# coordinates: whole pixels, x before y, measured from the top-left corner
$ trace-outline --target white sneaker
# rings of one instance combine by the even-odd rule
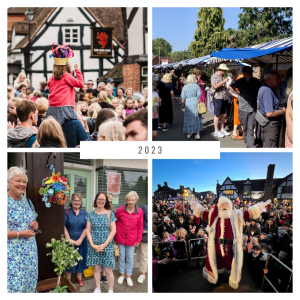
[[[113,290],[108,290],[108,293],[114,293]]]
[[[199,140],[200,138],[200,134],[196,134],[195,137],[196,140]]]
[[[145,275],[140,275],[137,280],[137,282],[142,284],[143,283],[145,279]]]
[[[214,131],[214,136],[222,138],[224,138],[224,135],[219,131],[215,132]]]
[[[220,131],[224,136],[230,136],[230,133],[229,133],[223,129],[224,130]]]
[[[126,277],[120,276],[117,281],[119,283],[117,284],[122,284],[125,278]]]
[[[97,288],[96,287],[93,293],[102,293],[100,292],[102,291]]]
[[[133,283],[131,278],[126,277],[126,279],[128,286],[133,286]]]
[[[191,138],[192,134],[193,133],[189,133],[187,136],[187,138]]]

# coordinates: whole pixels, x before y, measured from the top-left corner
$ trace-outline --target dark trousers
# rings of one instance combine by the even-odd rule
[[[246,148],[254,148],[254,130],[256,122],[255,118],[256,112],[254,111],[250,113],[251,112],[247,112],[240,110],[238,110],[239,118],[239,120],[243,128],[244,137],[244,141],[246,146]]]
[[[266,126],[262,127],[262,132],[263,148],[277,148],[278,146],[279,137],[280,125],[280,120],[271,120]]]

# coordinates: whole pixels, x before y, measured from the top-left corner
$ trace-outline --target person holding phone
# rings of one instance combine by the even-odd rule
[[[37,213],[36,213],[32,203],[24,194],[26,191],[28,180],[25,169],[18,167],[12,167],[8,170],[7,177],[8,190],[7,193],[7,276],[7,289],[9,293],[34,293],[35,291],[38,277],[38,265],[37,246],[35,238],[36,233],[38,233]]]

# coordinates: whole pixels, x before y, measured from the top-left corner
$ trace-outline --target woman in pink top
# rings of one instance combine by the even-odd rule
[[[139,198],[138,194],[133,190],[126,195],[125,199],[127,204],[119,208],[116,212],[116,216],[117,220],[116,225],[117,232],[115,236],[115,241],[119,247],[119,260],[118,258],[120,276],[117,283],[122,284],[125,278],[125,268],[126,270],[126,281],[129,286],[133,286],[133,283],[131,279],[132,272],[134,259],[133,260],[135,248],[138,247],[142,240],[143,228],[143,210],[136,205]],[[126,266],[124,265],[126,260]]]
[[[73,119],[77,120],[77,114],[74,109],[75,103],[75,93],[74,88],[84,88],[84,83],[82,73],[80,72],[78,64],[75,64],[75,71],[77,79],[74,77],[72,75],[71,65],[69,63],[69,58],[75,56],[69,45],[58,46],[54,51],[52,46],[52,54],[54,58],[53,75],[49,78],[48,85],[50,93],[48,97],[49,103],[49,107],[47,113],[45,117],[52,116],[62,125],[69,119]]]

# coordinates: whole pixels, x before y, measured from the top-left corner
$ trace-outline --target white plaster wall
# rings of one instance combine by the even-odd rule
[[[83,52],[84,68],[85,70],[90,69],[99,69],[99,62],[98,58],[90,58],[91,54],[91,50],[90,49],[88,50],[84,50]]]
[[[51,58],[48,56],[52,54],[52,52],[50,49],[47,53],[46,57],[47,65],[47,71],[53,71],[53,66],[54,62],[53,58]]]
[[[40,58],[32,67],[31,69],[34,70],[43,70],[44,66],[43,64],[44,62],[43,58]],[[44,51],[42,50],[37,50],[32,52],[31,53],[31,62],[32,62],[41,55]]]
[[[83,35],[84,33],[83,40],[83,44],[85,45],[89,45],[90,47],[91,43],[91,30],[89,26],[84,26]]]
[[[128,30],[128,55],[136,55],[143,54],[143,12],[142,8],[139,8]],[[128,12],[126,16],[129,16]]]
[[[40,87],[39,83],[42,81],[47,81],[47,78],[44,77],[44,74],[40,73],[32,73],[32,85],[34,89],[39,89]]]
[[[48,27],[48,28],[40,38],[34,44],[34,46],[50,46],[53,44],[51,43],[57,42],[58,37],[59,27]]]
[[[84,17],[77,7],[64,7],[60,13],[56,18],[53,23],[54,24],[69,24],[76,23],[85,24],[89,24],[88,20]],[[75,21],[73,22],[67,22],[67,18],[68,19],[71,18]]]
[[[84,72],[83,75],[84,80],[85,84],[88,80],[93,80],[94,85],[93,87],[95,90],[96,86],[96,81],[98,77],[98,72]]]
[[[103,68],[106,69],[112,69],[114,66],[111,62],[106,59],[104,59],[103,62]]]
[[[119,48],[119,51],[118,51],[121,56],[123,56],[125,52],[124,51],[122,48]]]
[[[12,35],[12,49],[16,48],[14,47],[17,46],[20,41],[24,39],[25,36],[23,35]]]

